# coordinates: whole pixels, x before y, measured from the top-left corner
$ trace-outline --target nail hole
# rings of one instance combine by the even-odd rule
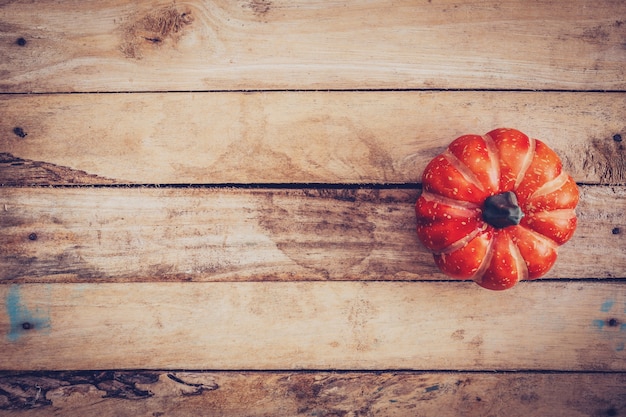
[[[621,233],[621,229],[618,227],[614,227],[612,230],[612,234],[616,235]]]
[[[614,327],[619,325],[619,321],[617,319],[613,318],[612,318],[608,320],[607,323],[610,327]]]
[[[38,240],[37,239],[38,237],[36,233],[31,233],[28,235],[28,239],[32,241]]]
[[[607,410],[606,413],[607,416],[617,416],[618,414],[617,410],[615,408],[611,408]]]
[[[16,40],[16,44],[20,46],[25,46],[27,43],[26,39],[22,37],[20,37]]]
[[[33,328],[34,326],[29,322],[26,322],[22,323],[22,328],[25,330],[29,330]]]
[[[617,142],[621,142],[622,141],[622,137],[621,134],[617,134],[613,135],[613,140]]]
[[[23,138],[27,136],[27,133],[20,127],[16,127],[13,129],[13,133],[17,136],[21,138]]]

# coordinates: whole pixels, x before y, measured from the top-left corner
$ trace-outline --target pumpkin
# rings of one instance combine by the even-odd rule
[[[538,278],[546,274],[556,261],[558,248],[572,237],[577,223],[575,210],[579,197],[577,184],[562,168],[562,164],[557,154],[540,140],[533,139],[516,129],[500,128],[483,135],[464,135],[453,141],[444,152],[436,157],[426,166],[422,178],[422,192],[416,203],[417,233],[420,240],[433,254],[435,262],[441,271],[456,279],[473,280],[482,287],[493,290],[509,289],[521,280]]]

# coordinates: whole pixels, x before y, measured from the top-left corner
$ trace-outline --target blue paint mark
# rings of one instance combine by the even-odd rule
[[[613,306],[614,304],[614,300],[610,299],[602,303],[600,311],[603,312],[609,312]]]
[[[620,326],[620,331],[626,331],[626,323],[625,323]]]
[[[619,342],[615,349],[617,351],[623,351],[625,348],[625,343],[623,342],[620,343]]]
[[[425,392],[430,392],[435,391],[440,389],[439,385],[432,385],[434,386],[427,387],[425,390]]]
[[[601,330],[602,330],[605,325],[605,321],[604,320],[596,319],[592,322],[594,326]]]
[[[8,293],[5,300],[6,310],[9,318],[10,326],[7,336],[9,341],[14,342],[27,332],[35,330],[50,329],[50,321],[48,315],[43,313],[38,309],[34,311],[29,310],[21,301],[20,286],[15,284],[10,286]]]

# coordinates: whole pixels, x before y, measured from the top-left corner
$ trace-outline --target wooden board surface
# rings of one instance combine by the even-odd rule
[[[425,165],[459,135],[470,133],[482,134],[497,127],[515,127],[543,141],[556,150],[578,183],[626,184],[626,154],[623,143],[614,139],[626,137],[626,93],[422,92],[266,92],[261,93],[202,93],[0,96],[0,184],[9,185],[86,183],[90,184],[123,183],[163,184],[218,183],[418,183]]]
[[[262,370],[317,369],[375,370],[394,369],[436,370],[567,370],[626,371],[626,285],[622,283],[549,283],[525,282],[508,291],[490,293],[471,283],[320,282],[286,283],[262,282],[258,283],[140,283],[118,284],[30,284],[0,285],[0,299],[4,300],[6,309],[0,312],[0,333],[7,335],[0,340],[0,368],[9,370],[184,369]]]
[[[404,280],[447,279],[436,269],[431,255],[418,241],[415,230],[414,204],[419,191],[410,189],[354,189],[254,190],[219,188],[175,189],[142,188],[0,188],[0,247],[0,265],[4,282],[182,281],[333,280]],[[546,277],[554,278],[626,278],[626,253],[624,244],[626,189],[583,185],[578,209],[579,225],[573,239],[560,249],[558,262]]]
[[[331,2],[314,0],[66,1],[0,1],[0,354],[0,415],[119,416],[236,416],[373,416],[378,415],[615,417],[626,414],[626,244],[626,159],[622,137],[626,134],[626,2],[619,0],[552,2],[540,0],[424,0]],[[495,293],[441,276],[415,237],[413,207],[424,165],[453,139],[464,133],[482,133],[500,126],[515,127],[553,146],[582,189],[578,232],[562,250],[548,280],[523,283],[508,292]]]
[[[471,417],[499,416],[516,417],[540,416],[561,417],[619,416],[626,407],[624,389],[626,374],[539,374],[495,373],[331,372],[300,373],[294,372],[242,372],[94,371],[90,372],[42,372],[34,374],[0,374],[0,410],[14,410],[15,415],[27,417],[44,415],[57,416],[78,415],[82,417],[149,417],[174,415],[196,417],[201,409],[203,416],[239,417],[312,416],[383,416],[396,417],[410,416]]]
[[[626,88],[626,51],[624,47],[626,4],[620,0],[572,0],[567,3],[520,0],[459,1],[455,0],[396,1],[392,6],[386,1],[333,2],[301,0],[189,1],[185,2],[112,0],[104,2],[21,2],[3,1],[0,5],[0,71],[0,92],[134,91],[289,89],[342,89],[417,88],[617,90]]]

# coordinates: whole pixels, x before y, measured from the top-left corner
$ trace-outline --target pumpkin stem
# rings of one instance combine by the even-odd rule
[[[482,214],[483,219],[490,225],[498,229],[519,224],[524,214],[518,204],[517,197],[513,192],[510,191],[488,197],[484,202]]]

